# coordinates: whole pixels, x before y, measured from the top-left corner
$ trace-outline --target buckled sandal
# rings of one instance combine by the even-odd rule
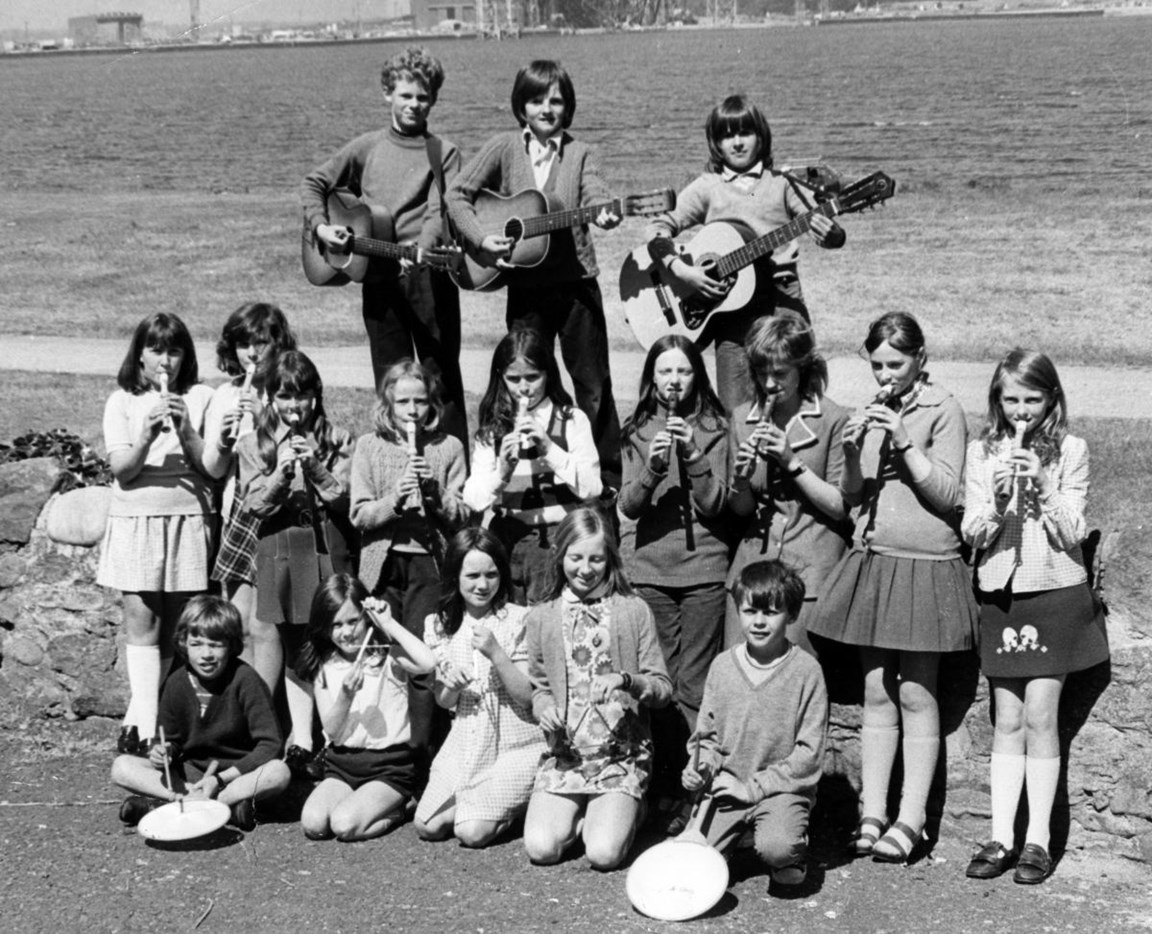
[[[973,857],[968,866],[966,872],[967,878],[982,879],[992,879],[998,877],[1008,870],[1015,863],[1018,853],[1013,849],[1009,849],[997,841],[991,841],[982,847],[980,851]]]
[[[873,848],[876,843],[888,829],[887,821],[874,817],[866,816],[861,818],[853,836],[848,845],[848,849],[851,854],[861,857],[871,855]]]
[[[876,862],[896,864],[907,864],[927,840],[923,829],[917,831],[901,821],[895,821],[872,848],[872,859]]]

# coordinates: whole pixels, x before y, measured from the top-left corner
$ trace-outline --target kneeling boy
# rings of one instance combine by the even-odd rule
[[[796,886],[806,878],[808,818],[822,771],[828,711],[827,691],[820,666],[812,656],[787,642],[787,624],[796,618],[802,606],[805,588],[799,576],[778,562],[757,562],[746,567],[732,589],[746,642],[719,655],[709,670],[695,732],[689,742],[689,757],[699,741],[699,768],[685,767],[681,781],[689,792],[709,787],[716,802],[710,822],[702,829],[709,842],[723,853],[735,844],[750,824],[754,831],[754,848],[770,869],[774,883]]]

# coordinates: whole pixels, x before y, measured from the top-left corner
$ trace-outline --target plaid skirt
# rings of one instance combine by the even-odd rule
[[[232,517],[225,527],[220,547],[211,575],[212,581],[240,583],[254,585],[256,581],[255,556],[262,519],[241,507],[234,510]]]

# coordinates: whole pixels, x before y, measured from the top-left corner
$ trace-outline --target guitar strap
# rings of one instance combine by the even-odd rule
[[[434,180],[440,195],[440,212],[442,224],[442,229],[445,239],[450,236],[450,222],[446,210],[446,186],[443,171],[443,147],[440,138],[428,133],[425,138],[427,156]]]

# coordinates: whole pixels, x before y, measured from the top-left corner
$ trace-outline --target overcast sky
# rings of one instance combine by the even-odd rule
[[[64,35],[68,18],[106,12],[130,12],[143,14],[145,22],[175,24],[188,23],[190,19],[190,0],[0,0],[0,30],[24,29],[57,30]],[[302,20],[311,22],[355,17],[357,7],[362,18],[370,18],[381,15],[392,6],[380,0],[200,0],[201,20],[207,22],[231,16],[238,22],[258,20],[293,21]]]

